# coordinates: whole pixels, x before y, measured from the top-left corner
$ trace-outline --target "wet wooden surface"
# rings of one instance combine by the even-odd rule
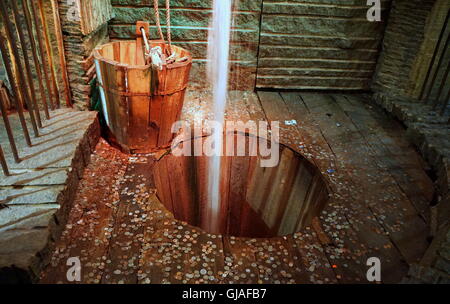
[[[293,235],[268,239],[239,238],[208,234],[174,218],[157,199],[150,173],[153,160],[152,156],[125,156],[102,141],[98,146],[92,162],[85,172],[66,231],[58,242],[51,262],[42,274],[41,283],[66,283],[67,257],[80,257],[82,265],[82,283],[339,283],[366,283],[367,258],[380,257],[383,283],[398,283],[408,270],[408,264],[415,262],[422,256],[428,244],[428,206],[433,196],[433,184],[426,174],[423,162],[412,146],[407,142],[403,128],[370,103],[369,97],[364,95],[260,92],[257,96],[253,94],[232,92],[225,119],[280,121],[282,142],[301,154],[317,166],[326,179],[333,193],[322,214],[314,220],[312,225]],[[188,93],[183,112],[183,118],[193,122],[209,116],[208,94]]]

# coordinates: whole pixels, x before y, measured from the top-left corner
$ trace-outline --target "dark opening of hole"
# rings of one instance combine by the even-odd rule
[[[220,184],[219,233],[240,237],[271,237],[291,234],[299,231],[310,223],[313,218],[319,215],[329,198],[329,193],[324,179],[319,170],[302,156],[285,146],[280,145],[278,166],[270,167],[261,167],[262,156],[221,156]],[[155,164],[154,175],[158,197],[168,210],[172,212],[176,218],[211,233],[209,220],[208,177],[209,156],[176,156],[168,154]],[[250,142],[259,138],[249,135],[235,134],[235,142],[243,136],[246,143],[246,147],[250,147]],[[206,138],[200,138],[182,143],[194,146]]]

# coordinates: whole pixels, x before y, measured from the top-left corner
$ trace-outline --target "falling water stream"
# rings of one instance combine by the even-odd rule
[[[209,73],[213,91],[213,112],[214,116],[213,120],[222,125],[224,124],[224,115],[227,97],[227,91],[229,64],[228,61],[229,57],[232,11],[232,4],[233,0],[214,0],[213,9],[212,28],[209,34],[208,55]],[[222,151],[223,141],[223,130],[217,128],[212,130],[214,146],[216,152],[210,159],[208,179],[209,199],[209,231],[215,233],[219,233],[220,194],[220,177],[221,157],[217,151]]]

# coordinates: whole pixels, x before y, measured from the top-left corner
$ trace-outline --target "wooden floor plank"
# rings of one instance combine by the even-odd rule
[[[388,282],[398,280],[404,272],[405,265],[402,262],[402,257],[390,240],[385,234],[384,226],[378,222],[369,206],[366,205],[372,195],[370,185],[363,183],[364,179],[362,180],[354,176],[354,172],[364,174],[366,169],[371,167],[374,163],[370,161],[369,152],[369,148],[365,145],[355,126],[349,123],[347,117],[337,109],[333,107],[333,101],[329,96],[325,95],[301,94],[303,100],[315,117],[315,119],[319,124],[322,132],[339,160],[339,166],[340,172],[344,172],[346,176],[344,178],[347,183],[347,189],[341,189],[340,194],[347,192],[347,199],[341,203],[346,204],[351,212],[351,216],[347,216],[359,239],[366,245],[364,257],[377,256],[384,261],[384,265],[388,270],[393,265],[403,265],[403,267],[394,268],[390,273],[391,277],[383,277]]]
[[[69,283],[66,275],[68,270],[67,259],[73,257],[79,257],[81,264],[81,281],[72,283],[99,283],[102,278],[107,261],[106,256],[110,240],[111,232],[115,226],[113,215],[117,209],[115,203],[118,199],[118,181],[125,171],[123,164],[125,156],[101,140],[97,147],[90,164],[85,170],[80,186],[82,190],[78,192],[66,226],[61,238],[57,243],[50,264],[43,270],[40,283]]]
[[[354,95],[335,95],[336,101],[349,117],[358,129],[361,134],[367,139],[368,144],[374,152],[385,151],[376,155],[380,165],[386,168],[402,190],[414,205],[417,211],[429,222],[429,206],[434,194],[434,188],[432,182],[425,172],[423,166],[423,161],[404,136],[401,126],[372,107],[361,101],[361,97]],[[364,119],[359,119],[349,108],[359,105],[360,111],[364,114]],[[373,125],[377,122],[376,129],[369,129],[369,123]],[[388,157],[381,157],[384,155]]]
[[[385,175],[383,170],[377,166],[377,160],[372,149],[368,146],[367,142],[360,133],[355,135],[354,131],[359,132],[357,128],[352,122],[350,118],[343,112],[330,96],[325,96],[314,95],[315,101],[320,100],[321,111],[330,112],[334,114],[329,117],[321,117],[323,128],[327,138],[334,138],[338,133],[344,136],[350,132],[354,135],[350,138],[344,137],[337,144],[344,148],[341,153],[343,160],[350,159],[361,158],[357,168],[350,173],[354,176],[353,182],[364,190],[363,195],[365,199],[360,202],[369,202],[370,210],[380,224],[390,235],[390,237],[401,252],[404,258],[410,263],[414,262],[414,258],[423,247],[415,244],[413,246],[403,241],[403,236],[397,236],[398,232],[397,228],[401,223],[400,219],[405,220],[408,218],[411,222],[404,227],[410,227],[404,231],[408,236],[413,228],[415,236],[422,242],[426,242],[426,236],[423,235],[425,225],[413,210],[411,210],[411,204],[402,194],[395,183]],[[355,146],[363,146],[367,147],[363,158],[360,157],[361,150],[355,151]],[[375,187],[371,181],[370,176],[383,186]],[[378,202],[383,202],[389,203],[389,209]],[[345,131],[331,131],[334,126]],[[305,102],[313,102],[310,98],[304,97]],[[404,218],[405,210],[412,212]],[[386,192],[391,194],[386,200]],[[375,239],[373,237],[369,237],[367,241]],[[392,259],[393,255],[386,253]],[[374,121],[373,127],[377,127]],[[356,142],[352,141],[354,137]]]
[[[327,254],[334,257],[336,264],[344,264],[349,267],[340,267],[338,270],[342,282],[356,282],[355,279],[361,277],[364,271],[362,265],[365,261],[366,255],[358,249],[359,245],[353,243],[351,236],[356,234],[351,225],[346,219],[346,215],[344,211],[335,207],[329,203],[325,210],[324,218],[328,218],[330,224],[326,227],[325,231],[331,235],[340,236],[332,238],[335,242],[346,249],[345,251],[339,249]],[[310,155],[311,159],[316,160],[316,155],[321,155],[326,161],[321,164],[316,164],[327,179],[331,178],[335,178],[339,176],[333,160],[334,154],[326,141],[322,136],[323,131],[316,128],[308,128],[308,132],[315,132],[308,135],[304,129],[299,129],[295,126],[288,126],[287,130],[281,129],[281,132],[289,132],[298,142],[298,138],[304,138],[305,142],[312,137],[315,141],[311,144]],[[311,123],[311,117],[299,116],[298,112],[299,106],[295,104],[303,101],[301,100],[295,100],[293,95],[289,96],[285,94],[286,100],[284,100],[279,94],[264,92],[264,94],[259,93],[260,101],[269,120],[278,120],[284,117],[292,118]],[[348,189],[343,188],[339,189],[335,189],[339,194],[340,198],[345,197],[344,191],[348,192]],[[341,229],[337,229],[333,224],[341,221]],[[356,255],[349,259],[346,256],[351,254]],[[340,184],[335,181],[331,180],[331,184]],[[307,115],[315,113],[311,111]],[[333,172],[332,176],[327,172]],[[316,103],[316,107],[321,106]],[[293,109],[289,111],[289,106]]]
[[[259,92],[258,96],[252,93],[232,92],[226,118],[230,120],[280,121],[281,141],[317,166],[329,185],[332,196],[322,213],[314,220],[312,225],[291,236],[261,239],[251,239],[212,235],[177,219],[159,201],[152,179],[151,166],[137,156],[129,158],[110,151],[93,156],[92,169],[88,169],[66,231],[57,245],[52,262],[43,273],[41,282],[51,283],[66,282],[67,256],[81,256],[83,268],[83,283],[232,283],[366,283],[367,257],[380,257],[382,262],[383,283],[396,283],[407,273],[408,263],[413,262],[423,249],[426,224],[418,214],[427,210],[424,201],[429,198],[431,185],[425,175],[420,159],[404,138],[404,130],[365,101],[365,95],[353,95],[286,92]],[[188,94],[183,116],[191,122],[211,117],[211,93]],[[165,168],[171,179],[177,178],[173,169]]]
[[[176,224],[172,214],[166,210],[158,199],[154,193],[149,198],[145,209],[149,221],[144,230],[143,246],[140,253],[139,270],[139,283],[148,284],[160,284],[170,282],[170,278],[172,262],[171,250],[174,246],[173,238],[177,235],[173,233],[177,231]]]
[[[223,246],[225,254],[225,271],[224,282],[231,284],[244,284],[252,282],[257,282],[259,279],[258,267],[255,247],[248,243],[247,239],[223,236]]]
[[[322,225],[329,235],[333,235],[333,240],[342,248],[331,248],[328,250],[336,265],[346,265],[346,267],[337,267],[335,271],[339,277],[340,281],[357,282],[356,280],[364,271],[363,264],[366,254],[355,242],[355,237],[358,233],[347,218],[346,210],[338,207],[348,201],[352,200],[353,186],[349,180],[345,170],[337,164],[338,155],[332,150],[330,145],[324,137],[324,133],[320,128],[320,124],[314,119],[315,113],[310,111],[306,106],[298,93],[281,93],[282,96],[287,106],[299,122],[299,129],[303,137],[313,139],[314,143],[309,150],[313,151],[313,155],[320,170],[329,181],[332,188],[337,195],[333,199],[335,204],[328,204],[321,219]],[[341,229],[336,229],[336,222],[342,223],[337,227]],[[346,256],[349,252],[353,252],[351,257]],[[342,251],[343,247],[347,251]]]
[[[385,120],[375,120],[372,115],[367,112],[369,118],[362,120],[357,120],[355,117],[347,116],[344,111],[340,111],[336,109],[335,112],[348,117],[347,123],[354,125],[357,128],[369,149],[369,153],[372,159],[371,163],[375,163],[379,169],[376,172],[372,171],[372,176],[377,173],[377,186],[372,185],[374,196],[369,198],[371,202],[384,201],[390,205],[374,203],[372,207],[379,215],[383,217],[383,222],[395,228],[391,229],[387,229],[398,247],[403,253],[408,262],[411,263],[422,257],[424,252],[429,245],[427,239],[428,235],[428,229],[426,223],[422,220],[425,216],[424,211],[427,205],[425,197],[421,203],[418,199],[410,200],[407,194],[408,189],[416,188],[409,183],[404,183],[400,180],[396,179],[397,175],[392,175],[393,166],[384,165],[387,160],[395,163],[394,168],[402,168],[404,173],[408,172],[409,165],[403,166],[406,155],[401,160],[390,154],[384,143],[379,139],[380,137],[389,138],[390,135],[384,132],[382,126],[386,123]],[[354,96],[343,98],[339,95],[334,98],[336,106],[341,109],[348,103],[350,98],[353,104],[358,103],[363,107],[363,103]],[[415,168],[420,168],[420,163],[414,163],[415,159],[412,159]],[[412,239],[416,239],[414,243],[409,242]],[[368,177],[363,180],[369,180],[372,178]],[[418,177],[426,178],[422,174]],[[369,123],[373,129],[369,129]],[[430,182],[428,187],[431,187],[431,180]],[[432,197],[429,197],[428,203]]]
[[[147,201],[151,189],[155,188],[152,176],[150,174],[153,160],[149,157],[132,157],[131,162],[123,179],[120,188],[120,201],[117,212],[115,216],[115,225],[109,245],[107,258],[109,262],[106,266],[104,274],[102,279],[102,283],[113,283],[136,284],[138,281],[139,259],[141,248],[143,243],[144,229],[147,219],[146,213],[142,207]]]
[[[321,245],[314,231],[307,227],[306,233],[298,233],[293,236],[294,247],[298,253],[298,256],[300,260],[301,270],[308,278],[309,283],[320,284],[327,284],[336,283],[343,279],[347,282],[347,275],[348,271],[335,271],[334,267],[337,265],[330,263],[330,259],[327,257],[327,253]],[[335,263],[341,265],[343,269],[348,268],[346,263],[339,264],[339,262]],[[355,278],[353,282],[357,283],[358,282]]]

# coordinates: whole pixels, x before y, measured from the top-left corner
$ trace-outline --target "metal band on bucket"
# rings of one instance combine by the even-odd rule
[[[145,93],[140,93],[121,91],[109,88],[104,88],[103,84],[97,83],[97,85],[107,92],[111,93],[115,95],[127,97],[147,97],[158,96],[171,95],[184,90],[187,88],[187,83],[182,86],[181,88],[177,88],[171,91],[165,91],[161,92],[158,90],[160,92],[155,93],[149,93],[151,92]]]

